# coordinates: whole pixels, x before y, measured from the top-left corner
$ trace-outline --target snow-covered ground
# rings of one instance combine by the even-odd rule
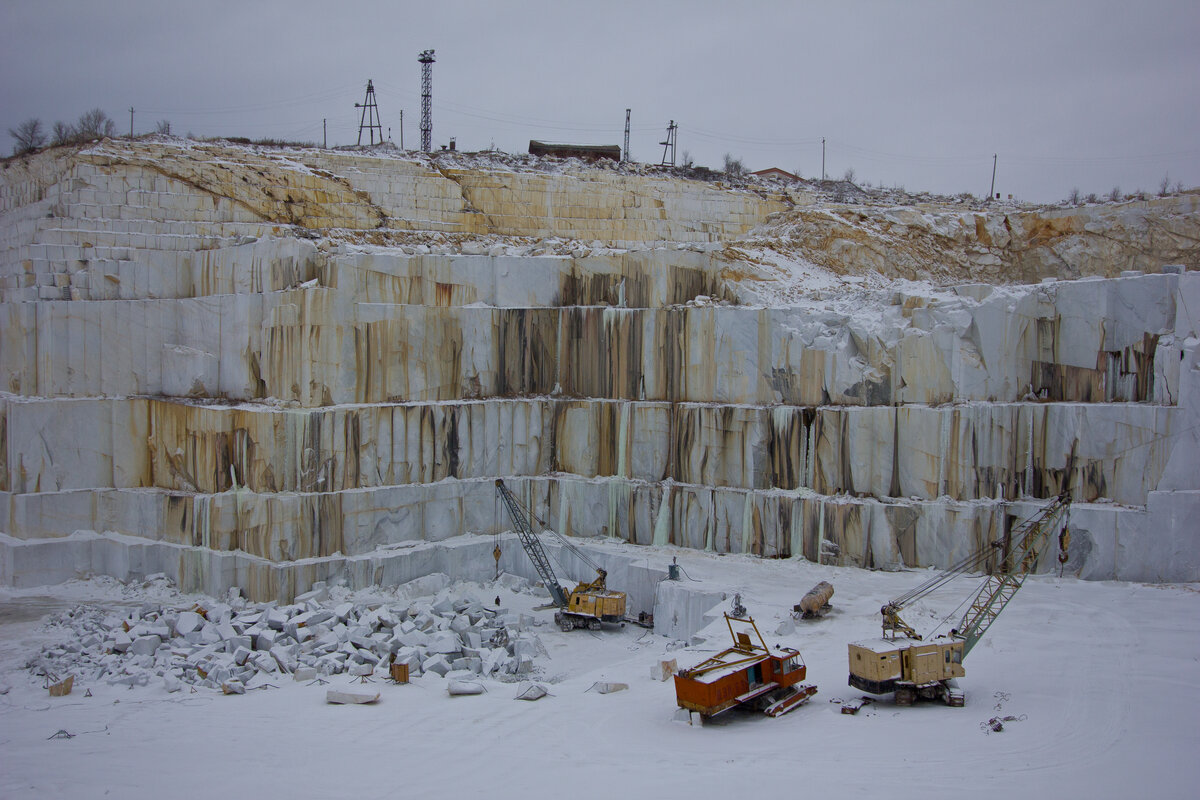
[[[456,584],[451,591],[533,614],[546,623],[535,629],[547,650],[534,676],[551,694],[536,702],[517,701],[520,684],[487,681],[483,696],[449,697],[444,679],[428,674],[405,686],[338,675],[325,685],[278,680],[277,687],[228,696],[206,688],[169,694],[159,680],[132,689],[77,677],[72,695],[54,699],[24,665],[47,644],[63,641],[64,629],[44,625],[44,616],[85,602],[126,609],[151,601],[185,609],[195,599],[101,579],[30,590],[0,589],[0,709],[0,797],[98,797],[451,797],[465,794],[501,798],[564,794],[579,798],[730,797],[752,793],[839,797],[1193,797],[1200,775],[1200,586],[1088,582],[1033,576],[966,661],[966,708],[927,704],[898,709],[887,697],[852,716],[841,714],[839,702],[862,696],[846,685],[846,644],[878,634],[878,607],[928,577],[922,572],[887,573],[660,548],[643,548],[648,563],[661,568],[676,556],[688,583],[741,598],[769,642],[798,647],[820,692],[808,704],[779,719],[735,713],[703,727],[677,721],[673,684],[651,679],[651,669],[666,658],[688,667],[728,644],[723,619],[700,632],[706,641],[687,647],[632,625],[599,633],[558,631],[537,595],[486,584]],[[819,579],[834,584],[833,612],[786,635],[792,605]],[[919,630],[931,630],[978,582],[962,578],[949,590],[904,615]],[[329,687],[367,688],[383,695],[375,705],[327,705]],[[606,694],[588,690],[599,681],[627,683],[629,690]],[[986,725],[993,717],[1016,717],[996,733]]]

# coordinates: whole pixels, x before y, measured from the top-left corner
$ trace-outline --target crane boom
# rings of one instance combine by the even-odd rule
[[[884,634],[902,634],[917,641],[923,638],[898,615],[904,607],[938,589],[966,572],[986,571],[985,564],[997,553],[1001,553],[1003,561],[994,574],[988,576],[956,629],[957,635],[966,640],[966,651],[970,650],[1006,605],[1035,567],[1053,529],[1066,518],[1071,498],[1065,491],[1039,512],[1021,523],[1008,538],[992,541],[908,592],[892,600],[881,608]]]
[[[607,589],[606,584],[607,572],[585,553],[557,531],[549,530],[559,540],[563,547],[596,570],[598,576],[589,583],[580,583],[569,593],[559,584],[540,539],[532,530],[531,523],[532,513],[515,498],[500,478],[495,483],[497,493],[503,501],[512,519],[521,543],[559,610],[555,615],[555,620],[563,631],[583,627],[598,631],[602,622],[623,623],[626,610],[626,593]]]
[[[1022,523],[1012,535],[1012,544],[1005,562],[997,573],[988,577],[973,599],[957,628],[957,635],[964,640],[964,658],[981,638],[1022,585],[1029,574],[1033,572],[1053,530],[1064,524],[1070,505],[1070,496],[1064,492],[1040,512]]]
[[[557,580],[541,542],[532,530],[529,518],[519,503],[500,478],[495,483],[497,492],[503,501],[514,524],[518,538],[551,596],[556,606],[564,609],[568,603],[567,594]]]

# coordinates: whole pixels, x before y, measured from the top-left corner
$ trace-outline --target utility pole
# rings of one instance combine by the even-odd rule
[[[404,148],[404,144],[403,121],[403,108],[400,111],[400,148],[403,152]]]
[[[623,161],[630,161],[630,121],[631,109],[627,108],[626,111],[626,115],[624,135],[624,150]]]
[[[676,157],[677,127],[676,123],[670,119],[667,131],[667,139],[659,143],[664,146],[664,152],[660,166],[675,166]],[[668,160],[668,151],[670,155]]]
[[[381,144],[384,142],[383,134],[373,86],[373,81],[369,79],[367,86],[365,99],[363,104],[356,103],[355,108],[363,108],[357,144],[361,145],[361,135],[364,129],[368,130],[370,143],[373,147],[375,131],[378,130]]]
[[[822,141],[822,181],[826,180],[825,159],[825,139],[823,136]]]
[[[323,117],[323,148],[327,150],[327,119]]]
[[[131,106],[129,110],[130,114],[130,139],[132,139],[134,135],[134,107]]]
[[[997,154],[994,154],[993,159],[993,171],[992,175],[991,188],[988,196],[988,200],[991,201],[994,196],[994,189],[996,170],[997,158]]]

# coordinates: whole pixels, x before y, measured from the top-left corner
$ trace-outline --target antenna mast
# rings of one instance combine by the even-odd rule
[[[371,145],[375,144],[374,140],[375,130],[379,131],[380,145],[384,140],[373,85],[373,80],[368,80],[364,104],[355,103],[355,107],[363,109],[360,121],[360,126],[357,144],[361,146],[361,136],[364,129],[369,131],[369,141]]]
[[[431,152],[432,148],[431,90],[432,76],[432,64],[436,61],[433,48],[420,52],[418,60],[422,65],[422,105],[421,134],[421,149],[425,152]]]

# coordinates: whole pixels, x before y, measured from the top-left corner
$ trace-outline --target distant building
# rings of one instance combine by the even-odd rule
[[[619,162],[621,158],[621,147],[617,145],[590,145],[554,144],[531,140],[529,146],[529,153],[538,156],[552,156],[562,158],[576,158],[591,162],[607,158]]]
[[[774,177],[791,180],[799,180],[798,176],[779,168],[772,167],[750,173],[755,176],[766,177]]]

